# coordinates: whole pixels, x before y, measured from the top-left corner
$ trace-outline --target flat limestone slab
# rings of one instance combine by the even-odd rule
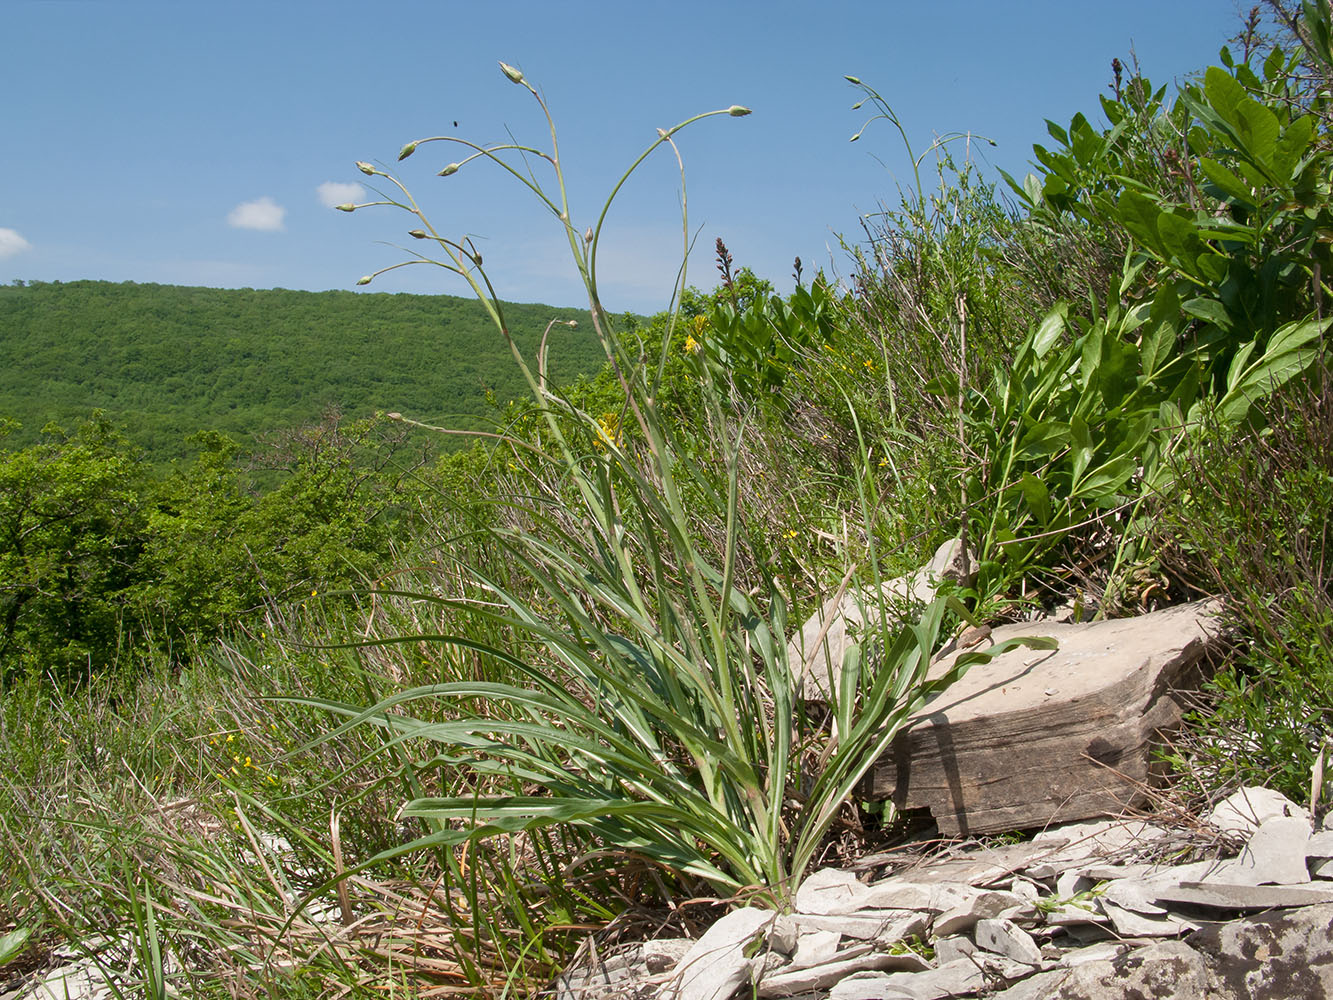
[[[901,809],[929,808],[944,835],[996,833],[1119,814],[1143,799],[1142,785],[1151,779],[1151,750],[1158,735],[1178,727],[1183,712],[1178,692],[1197,686],[1205,654],[1220,644],[1217,602],[1196,602],[1133,618],[1081,624],[1047,622],[1023,623],[995,628],[989,641],[1036,635],[1054,637],[1061,645],[1056,651],[1019,647],[969,671],[962,679],[920,709],[870,775],[870,798],[892,800]],[[931,677],[945,673],[958,653],[953,653],[932,667]]]

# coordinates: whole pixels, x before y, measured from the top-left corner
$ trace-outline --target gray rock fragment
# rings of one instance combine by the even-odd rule
[[[861,954],[805,969],[785,970],[764,977],[758,984],[757,995],[762,998],[790,997],[813,991],[827,989],[855,973],[874,970],[905,969],[913,972],[930,968],[929,963],[914,953],[893,954],[865,949]]]
[[[695,942],[686,938],[666,938],[646,941],[641,945],[640,958],[650,974],[659,974],[673,969],[688,952]]]
[[[796,970],[826,963],[833,960],[842,937],[840,933],[833,931],[811,929],[799,935],[795,951],[792,957],[790,969]]]
[[[859,975],[840,982],[829,991],[829,1000],[896,1000],[901,997],[910,1000],[938,1000],[977,993],[988,985],[987,972],[977,963],[964,959],[922,973],[876,973]]]
[[[1051,926],[1067,928],[1079,925],[1105,925],[1110,923],[1110,919],[1092,900],[1067,902],[1045,913],[1045,923]]]
[[[1208,882],[1187,882],[1177,887],[1160,890],[1156,898],[1164,902],[1207,907],[1226,910],[1257,910],[1262,909],[1300,907],[1333,902],[1333,886],[1311,884],[1303,886],[1257,886]]]
[[[932,933],[938,936],[952,935],[971,929],[981,919],[998,917],[1015,908],[1025,906],[1024,901],[1010,892],[1000,891],[983,892],[977,890],[965,904],[940,913],[931,924]]]
[[[1106,899],[1101,899],[1097,901],[1103,911],[1110,918],[1112,925],[1118,934],[1125,937],[1174,937],[1197,928],[1197,924],[1169,913],[1162,915],[1141,914],[1121,907]]]
[[[1256,916],[1206,928],[1190,936],[1187,943],[1207,958],[1220,994],[1255,1000],[1286,1000],[1296,997],[1333,997],[1333,905],[1320,905],[1297,910]]]
[[[775,917],[774,912],[755,908],[742,908],[727,914],[710,927],[690,948],[677,965],[669,985],[671,993],[680,1000],[726,1000],[741,986],[750,981],[754,961],[746,953],[754,941],[762,936]]]
[[[1256,831],[1264,820],[1275,817],[1298,817],[1309,818],[1308,811],[1292,802],[1281,793],[1261,787],[1246,787],[1240,789],[1218,803],[1207,817],[1207,821],[1216,828],[1225,832],[1233,832],[1248,836]]]
[[[1306,853],[1307,859],[1333,859],[1333,831],[1326,830],[1312,835],[1306,843]]]
[[[936,939],[934,943],[937,964],[942,967],[957,961],[968,959],[977,952],[976,945],[968,938],[964,936],[952,936]]]
[[[817,871],[807,877],[798,888],[794,901],[797,912],[804,914],[848,913],[860,908],[867,888],[853,873],[832,868],[825,868]]]
[[[1166,941],[1111,958],[1091,961],[1070,968],[1043,973],[994,996],[993,1000],[1088,1000],[1128,1000],[1132,998],[1171,998],[1175,1000],[1219,1000],[1218,994],[1211,990],[1209,971],[1202,956],[1181,941]]]
[[[888,911],[864,911],[853,914],[833,915],[796,913],[792,915],[793,921],[803,930],[811,929],[835,931],[847,937],[862,940],[875,940],[885,944],[889,944],[923,932],[927,926],[927,915],[911,912],[892,910]]]
[[[978,947],[1033,967],[1040,966],[1043,960],[1040,950],[1031,935],[1008,919],[999,918],[995,919],[983,919],[977,923],[973,937]]]
[[[1066,951],[1062,954],[1058,963],[1064,968],[1071,968],[1097,961],[1111,961],[1123,955],[1132,949],[1131,945],[1118,941],[1108,941]]]
[[[1230,882],[1254,885],[1297,885],[1309,882],[1310,878],[1306,862],[1307,846],[1312,828],[1308,819],[1294,816],[1273,816],[1264,820],[1251,836],[1241,854],[1226,873]]]
[[[1107,883],[1101,898],[1127,910],[1146,915],[1161,916],[1166,914],[1167,910],[1154,902],[1155,892],[1148,883],[1141,880],[1123,879]]]
[[[800,634],[788,644],[787,653],[801,683],[802,696],[808,700],[827,700],[836,689],[845,655],[857,632],[875,627],[879,623],[883,608],[915,602],[928,603],[933,600],[939,581],[946,579],[958,581],[963,580],[963,563],[967,562],[970,572],[975,572],[976,560],[969,554],[965,561],[960,540],[952,539],[941,545],[927,565],[910,574],[884,582],[878,595],[869,587],[844,594],[840,600],[831,599],[804,623]]]

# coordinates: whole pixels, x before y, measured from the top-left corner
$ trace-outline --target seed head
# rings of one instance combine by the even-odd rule
[[[728,110],[728,114],[733,117],[742,117],[751,114],[751,109],[738,105],[733,105]]]
[[[335,206],[336,210],[347,212],[353,212],[357,206],[351,203],[344,203]]]
[[[585,232],[584,237],[586,243],[591,243],[594,235],[591,227],[588,227]]]
[[[454,162],[447,165],[441,170],[438,172],[438,176],[449,176],[457,172],[460,168],[460,163]]]
[[[417,142],[413,141],[406,144],[402,147],[398,156],[399,161],[404,160],[414,152],[417,146]]]
[[[410,230],[408,234],[415,239],[427,239],[427,233],[421,229]]]
[[[501,61],[499,65],[505,76],[512,82],[516,84],[520,84],[524,82],[524,77],[522,72],[516,68]]]
[[[355,165],[362,173],[372,177],[376,172],[374,166],[367,162],[363,161],[357,161]]]
[[[356,285],[360,286],[369,284],[372,280],[372,275],[365,275],[357,280]]]

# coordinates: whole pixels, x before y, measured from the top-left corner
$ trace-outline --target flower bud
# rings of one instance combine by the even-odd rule
[[[357,206],[351,203],[345,203],[334,206],[336,210],[346,212],[353,212]]]
[[[357,280],[356,285],[360,286],[369,284],[372,280],[372,275],[365,275]]]
[[[512,82],[516,84],[520,84],[524,82],[524,77],[521,71],[514,67],[503,62],[498,63],[505,76]]]
[[[750,109],[739,105],[733,105],[728,110],[728,114],[733,117],[742,117],[752,113]]]
[[[376,172],[375,168],[370,163],[363,161],[357,161],[355,165],[362,173],[372,177]]]
[[[586,243],[591,243],[594,235],[591,227],[588,227],[585,232],[584,239]]]
[[[413,141],[406,144],[402,147],[398,156],[399,161],[404,160],[414,152],[417,146],[417,142]]]
[[[861,85],[861,82],[859,78],[855,76],[848,75],[844,77],[846,81],[854,85]]]
[[[438,172],[438,176],[449,176],[457,172],[460,168],[460,164],[456,162],[455,162],[449,164]]]
[[[427,234],[424,230],[418,229],[409,231],[408,235],[416,239],[427,239]]]

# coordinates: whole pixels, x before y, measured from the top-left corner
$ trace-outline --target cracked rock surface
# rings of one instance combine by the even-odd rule
[[[1323,875],[1333,843],[1300,807],[1264,789],[1243,789],[1213,811],[1212,856],[1185,862],[1180,837],[1148,823],[1111,821],[1054,828],[1026,843],[953,852],[874,881],[837,868],[813,872],[797,890],[793,912],[782,914],[753,907],[734,910],[695,942],[653,943],[654,964],[645,961],[646,944],[629,946],[611,960],[577,966],[558,979],[549,994],[558,1000],[731,1000],[741,997],[859,1000],[890,998],[1002,997],[1006,1000],[1116,1000],[1151,997],[1245,1000],[1333,996],[1333,880]],[[619,974],[608,978],[607,961]]]

